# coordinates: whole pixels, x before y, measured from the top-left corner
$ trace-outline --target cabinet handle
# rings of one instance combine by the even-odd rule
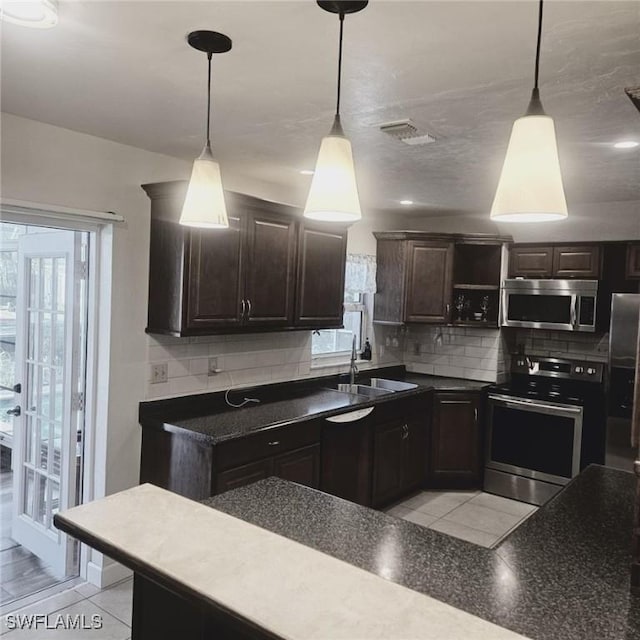
[[[403,430],[402,439],[404,440],[408,437],[409,433],[409,429],[407,424],[404,424],[402,428]]]
[[[450,315],[450,303],[447,303],[446,306],[446,319],[449,319]]]
[[[241,302],[241,319],[244,319],[245,314],[246,304],[244,299],[242,299]]]
[[[280,443],[280,441],[270,441],[269,443],[268,441],[268,446],[278,446]]]
[[[247,304],[248,308],[247,313],[247,317],[248,319],[251,315],[252,309],[251,299],[247,299]]]
[[[477,407],[475,408],[474,409],[474,419],[477,424],[478,421],[478,411]]]

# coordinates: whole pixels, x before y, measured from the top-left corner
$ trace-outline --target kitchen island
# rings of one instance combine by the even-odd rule
[[[135,570],[133,638],[169,637],[188,619],[194,628],[179,631],[181,638],[205,638],[203,630],[217,629],[218,637],[367,638],[527,638],[564,640],[640,638],[640,597],[629,589],[630,540],[635,479],[632,474],[592,465],[494,549],[486,549],[275,477],[196,503],[147,484],[55,516],[58,527]]]

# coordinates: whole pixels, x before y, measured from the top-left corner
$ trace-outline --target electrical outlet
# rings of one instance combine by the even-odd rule
[[[385,343],[386,346],[389,347],[391,346],[391,338],[390,336],[386,336]]]
[[[168,380],[168,363],[157,363],[151,365],[151,384],[166,383]]]
[[[216,357],[210,357],[208,360],[208,376],[213,376],[217,374],[220,370],[218,367],[218,358]]]
[[[417,342],[415,342],[413,346],[413,351],[414,355],[420,355],[421,349],[421,344]]]
[[[399,341],[397,337],[393,337],[391,342],[393,348],[398,348],[399,346]]]

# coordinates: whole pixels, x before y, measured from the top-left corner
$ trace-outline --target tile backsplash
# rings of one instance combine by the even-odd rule
[[[516,329],[509,332],[509,344],[514,352],[522,351],[529,355],[589,360],[599,362],[607,362],[608,357],[609,333],[599,334],[523,329]]]
[[[405,340],[403,357],[407,370],[441,376],[464,378],[490,382],[501,381],[506,377],[509,365],[509,353],[504,335],[497,329],[467,327],[411,326],[405,332]]]
[[[149,378],[146,398],[156,398],[193,393],[224,390],[234,387],[268,383],[308,377],[311,369],[311,331],[260,334],[211,336],[183,338],[152,335],[148,337]],[[167,382],[151,383],[151,368],[156,363],[167,364]]]
[[[164,336],[148,335],[148,372],[147,399],[152,399],[314,377],[347,372],[344,359],[311,358],[311,331],[269,333],[179,338]],[[507,377],[510,364],[510,354],[522,350],[527,354],[590,360],[606,362],[608,353],[608,334],[600,335],[538,330],[502,330],[485,328],[424,326],[395,327],[376,325],[367,329],[373,344],[373,361],[358,364],[360,371],[373,367],[405,364],[409,371],[441,376],[464,378],[490,382],[501,382]],[[166,367],[166,382],[152,382],[152,370],[155,364]]]

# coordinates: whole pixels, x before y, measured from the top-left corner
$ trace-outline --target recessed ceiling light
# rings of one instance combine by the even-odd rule
[[[402,205],[408,206],[413,204],[413,201],[411,200],[401,200],[400,203]]]
[[[314,173],[314,171],[312,170],[300,170],[299,173],[303,175],[313,175]]]
[[[7,22],[22,26],[34,28],[50,28],[56,25],[58,21],[58,8],[56,0],[7,0],[1,2],[0,11],[0,18]]]
[[[630,140],[624,140],[626,141],[621,141],[614,144],[614,148],[619,149],[627,149],[634,148],[640,145],[640,143],[636,141]]]

